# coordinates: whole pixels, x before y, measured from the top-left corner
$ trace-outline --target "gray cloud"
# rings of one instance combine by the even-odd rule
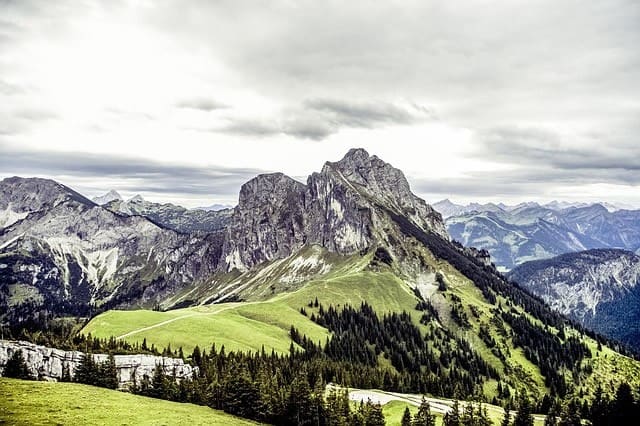
[[[134,192],[143,191],[162,194],[236,196],[242,184],[256,175],[264,172],[263,170],[247,168],[230,168],[222,166],[210,167],[198,167],[154,162],[138,158],[78,153],[66,153],[39,151],[16,151],[3,148],[0,144],[0,169],[3,175],[42,176],[56,177],[61,176],[76,178],[114,179],[124,182],[118,189]]]
[[[252,136],[271,136],[279,134],[284,134],[304,139],[322,140],[344,128],[373,128],[394,125],[406,125],[434,119],[436,115],[429,109],[418,104],[400,105],[383,101],[375,102],[355,102],[336,99],[315,98],[307,100],[296,106],[284,109],[278,116],[269,121],[262,119],[251,120],[246,118],[238,119],[229,119],[229,124],[219,129],[210,129],[210,131],[221,131],[229,133]]]
[[[586,170],[591,174],[596,173],[604,182],[616,178],[615,170],[636,172],[640,170],[640,146],[636,142],[640,125],[630,125],[629,129],[638,128],[630,134],[623,133],[572,135],[576,138],[580,137],[581,144],[574,141],[566,141],[566,137],[550,130],[533,127],[500,127],[480,132],[477,139],[480,143],[479,149],[470,155],[491,158],[507,163],[518,164],[525,162],[530,165],[534,163],[539,165],[581,174],[580,170]]]
[[[411,124],[424,119],[433,117],[433,114],[427,109],[423,107],[414,111],[389,103],[384,103],[380,102],[376,103],[352,102],[335,99],[311,99],[304,103],[305,107],[311,110],[326,114],[328,120],[336,124],[351,127],[369,128],[377,125],[388,124]]]
[[[178,108],[191,109],[206,111],[211,111],[215,110],[228,108],[229,106],[227,105],[208,98],[194,98],[180,101],[176,105]]]

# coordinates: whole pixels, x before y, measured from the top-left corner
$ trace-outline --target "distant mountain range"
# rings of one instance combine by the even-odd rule
[[[143,216],[164,227],[183,233],[196,231],[211,232],[223,229],[229,222],[233,212],[232,208],[216,209],[189,209],[169,203],[157,203],[146,201],[142,196],[137,195],[126,201],[115,191],[111,190],[103,196],[94,198],[94,202],[115,213],[128,216]]]
[[[640,256],[628,251],[609,249],[597,249],[576,253],[564,254],[550,259],[527,262],[509,272],[508,277],[542,298],[554,309],[578,321],[588,328],[628,344],[640,352]]]
[[[480,204],[474,203],[464,206],[451,203],[448,199],[434,204],[434,208],[442,213],[450,236],[464,245],[488,250],[494,263],[502,270],[509,270],[527,261],[549,258],[565,253],[576,252],[596,248],[618,248],[637,252],[640,248],[640,210],[625,210],[612,205],[554,202],[543,205],[535,203],[524,203],[514,206],[509,206],[502,204]]]

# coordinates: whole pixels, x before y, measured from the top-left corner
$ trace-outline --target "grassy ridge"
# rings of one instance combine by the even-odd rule
[[[28,381],[0,378],[0,423],[23,425],[58,424],[75,425],[159,425],[163,424],[182,425],[206,424],[211,425],[254,425],[258,424],[207,407],[159,400],[101,388],[71,383],[57,383]]]

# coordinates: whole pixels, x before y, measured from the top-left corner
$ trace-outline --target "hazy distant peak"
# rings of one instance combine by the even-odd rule
[[[102,196],[95,197],[91,200],[94,202],[99,205],[103,205],[112,201],[116,200],[120,201],[123,199],[119,193],[115,190],[111,190]]]

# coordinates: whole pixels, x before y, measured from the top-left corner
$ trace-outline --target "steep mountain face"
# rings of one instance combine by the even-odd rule
[[[0,305],[17,321],[31,316],[40,309],[62,314],[85,315],[94,307],[136,304],[155,297],[158,292],[169,291],[214,270],[220,255],[221,239],[213,235],[198,238],[186,236],[161,227],[142,217],[117,215],[101,207],[70,189],[53,181],[41,179],[8,178],[0,182],[0,207],[8,219],[0,231]]]
[[[575,253],[569,253],[550,259],[524,263],[510,272],[508,277],[544,299],[552,308],[578,321],[587,327],[605,335],[620,340],[640,350],[640,256],[624,250],[598,249]]]
[[[529,204],[500,211],[475,211],[448,217],[446,221],[447,228],[452,238],[468,246],[475,246],[489,251],[496,265],[506,270],[528,261],[548,258],[565,253],[581,251],[596,248],[619,248],[635,251],[640,247],[640,211],[620,210],[612,212],[600,204],[560,209]]]
[[[425,231],[433,232],[448,239],[440,214],[411,192],[409,185],[401,171],[360,149],[353,149],[342,160],[334,163],[327,162],[320,173],[311,174],[305,185],[279,173],[259,176],[245,184],[241,189],[239,202],[227,231],[222,260],[229,270],[235,269],[245,271],[262,262],[288,256],[305,245],[320,245],[329,251],[344,255],[365,252],[381,244],[399,259],[406,257],[407,251],[402,245],[402,241],[394,237],[394,226],[389,217],[389,211],[405,216],[413,223]]]
[[[185,233],[198,231],[207,232],[214,232],[224,229],[229,222],[232,214],[232,209],[210,210],[206,210],[194,209],[190,210],[183,207],[168,203],[163,204],[146,201],[138,195],[126,201],[118,198],[113,199],[101,204],[110,211],[123,215],[132,216],[143,216],[158,224],[176,231]]]

